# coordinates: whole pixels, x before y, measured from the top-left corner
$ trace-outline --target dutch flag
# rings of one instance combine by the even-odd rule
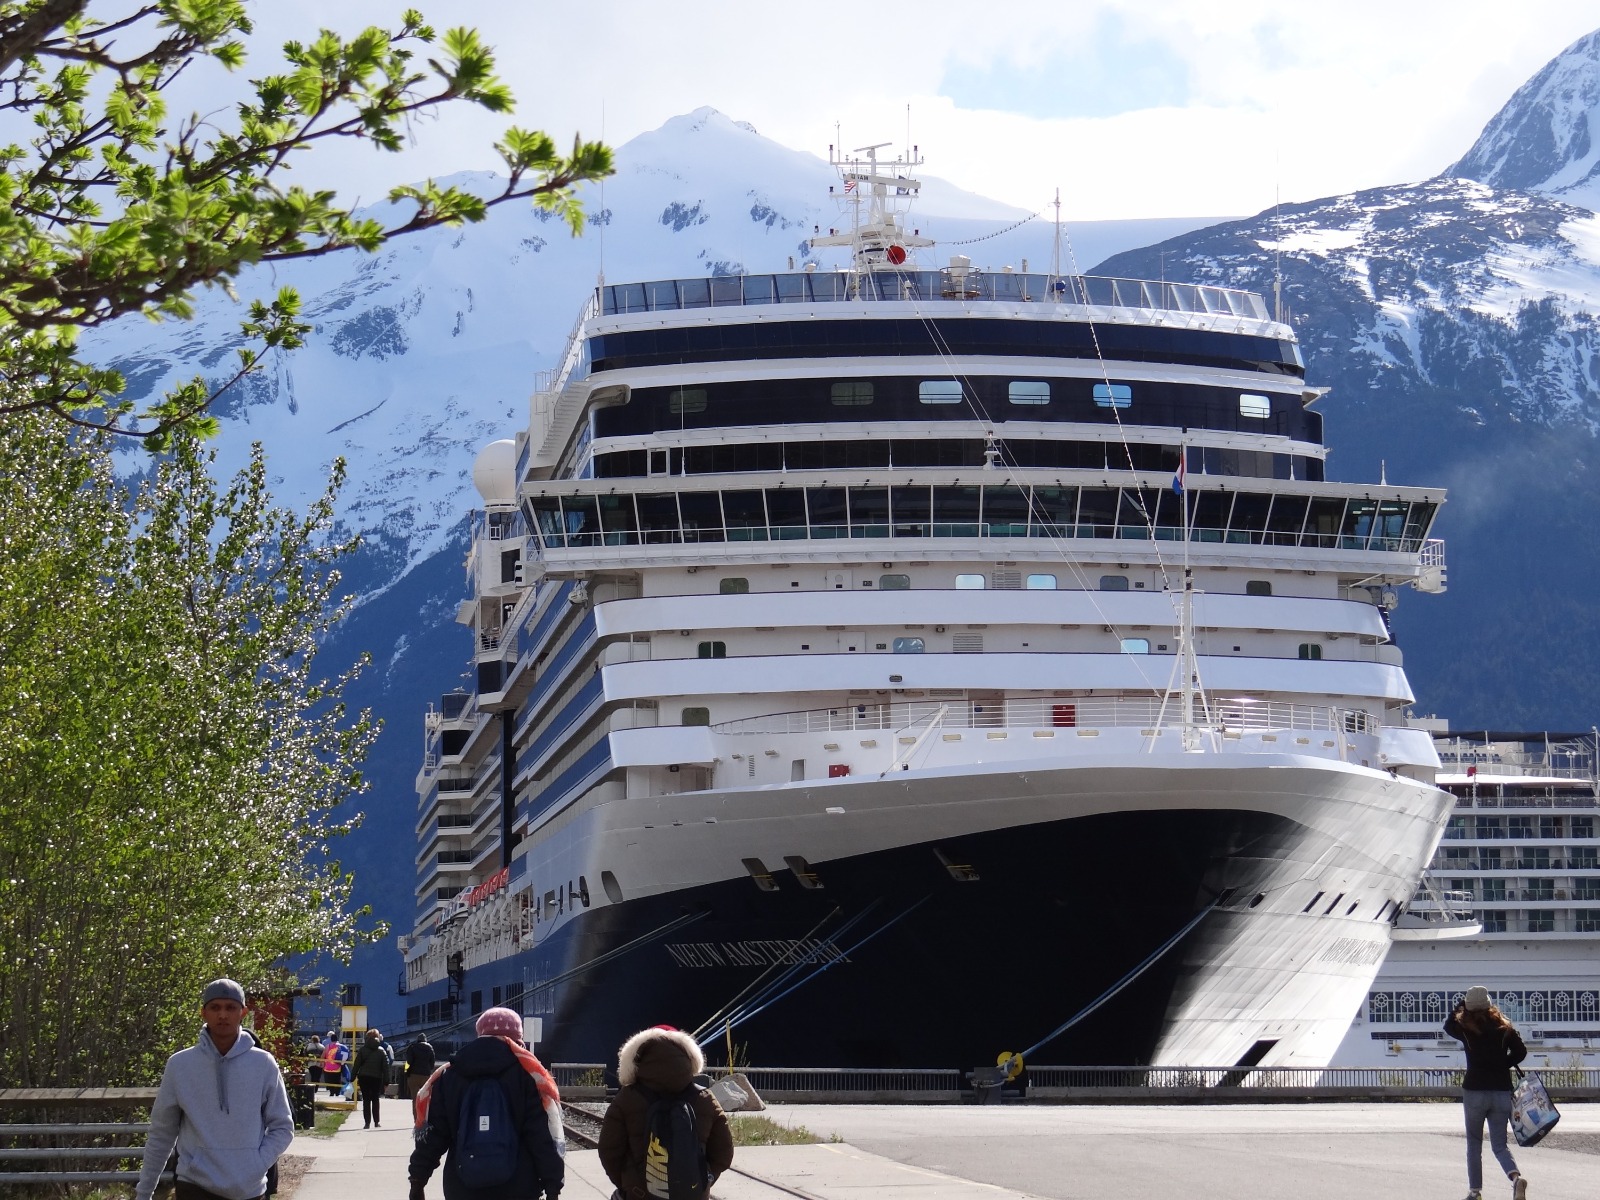
[[[1172,482],[1172,489],[1175,494],[1180,496],[1184,493],[1186,458],[1186,451],[1180,451],[1180,462]]]

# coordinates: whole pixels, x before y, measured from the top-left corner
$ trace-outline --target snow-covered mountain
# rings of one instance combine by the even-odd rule
[[[1331,477],[1360,480],[1385,471],[1392,481],[1450,488],[1438,529],[1449,542],[1451,592],[1404,606],[1396,619],[1419,706],[1471,726],[1504,729],[1587,729],[1600,713],[1600,618],[1592,601],[1600,584],[1600,550],[1593,527],[1600,505],[1600,265],[1600,198],[1590,128],[1600,135],[1600,38],[1599,32],[1574,43],[1513,96],[1466,156],[1438,178],[1289,206],[1112,258],[1101,271],[1140,276],[1164,268],[1168,276],[1250,287],[1272,297],[1275,285],[1305,345],[1311,380],[1334,390],[1320,405],[1327,417]]]
[[[402,238],[370,256],[349,254],[255,270],[236,287],[244,301],[294,285],[315,328],[303,350],[277,356],[218,406],[225,426],[216,444],[222,471],[241,465],[253,440],[265,443],[277,499],[298,506],[320,493],[335,455],[350,463],[340,519],[365,536],[365,548],[345,576],[362,605],[328,652],[333,663],[370,651],[375,662],[352,696],[387,723],[369,766],[368,819],[342,856],[358,873],[358,896],[403,931],[411,927],[414,791],[423,711],[463,677],[471,646],[452,615],[467,586],[461,570],[467,514],[480,501],[470,482],[471,464],[483,445],[526,426],[534,375],[557,364],[583,301],[598,279],[647,279],[787,268],[806,259],[808,236],[844,222],[831,194],[839,175],[819,156],[787,149],[711,109],[697,110],[617,148],[618,174],[582,194],[591,219],[583,237],[574,239],[562,223],[525,206],[499,206],[485,223]],[[84,340],[91,354],[124,370],[135,400],[197,375],[220,380],[232,369],[242,308],[218,291],[202,295],[194,322],[154,324],[133,320]],[[960,252],[989,267],[1050,264],[1056,234],[1044,201],[1035,214],[971,194],[926,174],[913,224],[941,244],[928,253],[935,262]],[[1106,254],[1195,229],[1202,221],[1175,219],[1073,225],[1063,240],[1063,270],[1083,269]],[[352,977],[365,981],[374,1019],[393,1019],[393,942],[365,950]],[[454,181],[487,193],[498,188],[493,175],[463,175]],[[134,449],[124,459],[129,472],[144,468],[143,451]],[[838,261],[830,250],[818,258],[824,268]]]
[[[1477,180],[1499,189],[1514,188],[1543,192],[1589,208],[1600,207],[1600,30],[1578,40],[1519,89],[1485,129],[1466,155],[1444,173],[1450,176]]]

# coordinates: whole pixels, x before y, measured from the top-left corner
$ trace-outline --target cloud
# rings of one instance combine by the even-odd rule
[[[722,0],[676,5],[630,0],[568,6],[527,6],[477,0],[424,9],[439,23],[476,25],[500,51],[502,72],[520,99],[516,120],[568,141],[576,131],[617,144],[707,103],[788,146],[825,154],[829,143],[899,142],[909,134],[929,159],[924,172],[1032,210],[1047,202],[1058,185],[1070,218],[1248,214],[1272,205],[1431,176],[1461,154],[1517,86],[1595,24],[1593,7],[1570,0],[1524,0],[1511,20],[1499,0],[1345,0],[1337,5],[1285,5],[1258,0],[1199,5],[1189,0],[1089,0],[1003,3],[976,9],[964,0],[927,0],[893,22],[867,19],[861,6],[826,0],[803,8]],[[415,127],[414,145],[402,156],[348,153],[305,164],[306,181],[332,181],[370,198],[397,182],[496,165],[490,145],[505,121],[485,114],[459,112]],[[392,0],[347,0],[335,9],[305,0],[278,0],[258,8],[258,60],[277,42],[335,18],[342,33],[369,22],[392,22],[403,5]]]

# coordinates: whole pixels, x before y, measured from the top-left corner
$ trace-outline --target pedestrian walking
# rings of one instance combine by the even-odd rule
[[[177,1052],[167,1061],[152,1110],[135,1200],[151,1200],[169,1156],[177,1150],[176,1200],[257,1200],[268,1192],[268,1173],[293,1139],[291,1109],[278,1062],[240,1027],[245,1013],[245,995],[240,984],[225,978],[211,981],[202,992],[200,1011],[203,1027],[194,1046]]]
[[[436,1053],[426,1034],[422,1032],[408,1047],[405,1063],[407,1095],[412,1099],[413,1119],[415,1123],[416,1116],[416,1096],[434,1070],[436,1063]]]
[[[340,1041],[336,1031],[331,1030],[327,1033],[321,1061],[323,1082],[328,1086],[330,1096],[338,1096],[346,1080],[347,1061],[349,1052]]]
[[[1463,1082],[1463,1107],[1465,1116],[1469,1189],[1466,1200],[1481,1200],[1483,1182],[1482,1149],[1484,1127],[1487,1123],[1491,1150],[1513,1185],[1513,1200],[1527,1200],[1528,1186],[1516,1163],[1506,1140],[1512,1109],[1511,1069],[1525,1059],[1527,1052],[1522,1039],[1509,1019],[1492,1003],[1487,988],[1477,984],[1467,990],[1445,1022],[1444,1031],[1464,1044],[1467,1067]]]
[[[563,1186],[565,1145],[561,1122],[559,1094],[553,1077],[522,1040],[522,1017],[512,1010],[494,1006],[480,1015],[475,1026],[478,1037],[432,1074],[416,1094],[416,1145],[409,1162],[410,1200],[423,1200],[425,1185],[443,1158],[443,1187],[446,1200],[538,1200],[556,1200]]]
[[[598,1147],[599,1160],[622,1200],[685,1200],[685,1195],[700,1195],[732,1164],[733,1144],[730,1125],[717,1100],[695,1080],[704,1070],[704,1056],[692,1036],[667,1026],[658,1026],[632,1035],[619,1049],[618,1078],[621,1087],[604,1116]],[[672,1186],[683,1179],[687,1187]]]
[[[380,1125],[380,1101],[387,1083],[391,1059],[382,1044],[382,1036],[379,1030],[369,1029],[353,1061],[352,1068],[361,1102],[365,1129]]]

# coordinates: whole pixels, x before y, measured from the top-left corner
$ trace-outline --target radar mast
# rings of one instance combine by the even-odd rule
[[[934,242],[907,228],[905,217],[922,184],[908,173],[923,162],[914,146],[911,155],[880,163],[877,153],[893,143],[882,143],[852,150],[848,157],[830,148],[830,164],[838,170],[844,185],[838,194],[848,226],[811,239],[811,247],[850,247],[852,259],[850,270],[856,274],[900,269],[907,262],[909,250],[933,246]]]

